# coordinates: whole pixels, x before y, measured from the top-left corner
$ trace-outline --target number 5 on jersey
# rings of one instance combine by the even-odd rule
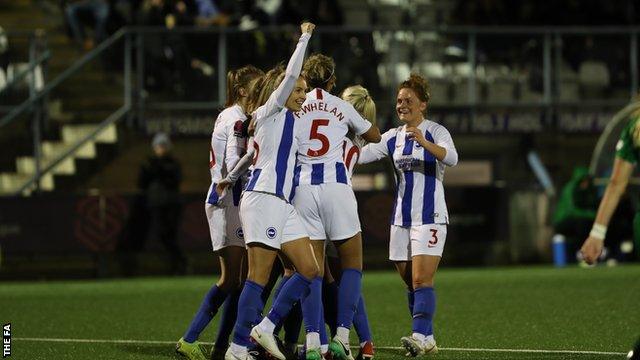
[[[329,126],[329,119],[315,119],[312,123],[309,139],[313,140],[313,139],[321,141],[321,147],[317,150],[308,149],[307,154],[305,155],[312,157],[318,157],[323,155],[327,153],[329,149],[330,145],[329,140],[326,135],[323,134],[318,131],[321,126]]]

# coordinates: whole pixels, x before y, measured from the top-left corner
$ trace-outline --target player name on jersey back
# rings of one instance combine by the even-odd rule
[[[349,132],[359,135],[367,131],[372,125],[357,112],[351,104],[321,89],[316,88],[307,93],[307,97],[300,110],[295,114],[296,120],[296,137],[300,143],[297,159],[297,165],[295,179],[297,185],[315,185],[327,183],[341,183],[350,185],[350,177],[344,162],[344,139]]]
[[[338,106],[329,104],[323,101],[314,101],[309,103],[302,106],[301,110],[295,113],[296,118],[299,119],[304,115],[310,112],[317,111],[322,111],[334,116],[338,121],[343,121],[345,117],[340,110]]]

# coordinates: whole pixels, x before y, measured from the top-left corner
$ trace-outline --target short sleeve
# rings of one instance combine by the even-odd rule
[[[632,118],[622,132],[619,140],[616,145],[616,156],[621,159],[634,164],[638,163],[638,149],[635,148],[633,138],[634,140],[634,132],[637,126],[638,118]]]
[[[373,124],[369,121],[363,118],[360,114],[349,102],[343,101],[345,112],[348,118],[350,128],[352,129],[356,135],[361,135],[368,131],[372,126]]]

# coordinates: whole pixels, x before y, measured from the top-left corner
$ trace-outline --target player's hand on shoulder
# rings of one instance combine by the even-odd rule
[[[580,251],[585,261],[589,264],[593,264],[597,262],[597,260],[602,252],[604,240],[589,236],[585,241]]]
[[[301,31],[303,34],[306,33],[312,34],[313,31],[316,25],[310,22],[305,22],[301,24]]]

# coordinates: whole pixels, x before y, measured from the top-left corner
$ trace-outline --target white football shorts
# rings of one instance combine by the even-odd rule
[[[412,256],[421,255],[428,255],[442,257],[444,246],[446,241],[447,229],[447,224],[427,224],[423,225],[406,227],[391,225],[390,234],[389,255],[389,259],[393,261],[410,261]]]
[[[233,205],[231,197],[226,197],[222,199],[223,206],[222,207],[205,203],[205,210],[208,222],[213,250],[216,251],[229,246],[245,247],[244,236],[243,231],[239,217],[239,208]]]
[[[243,194],[240,204],[240,218],[243,226],[245,243],[259,242],[273,248],[277,249],[281,249],[281,244],[302,238],[307,237],[307,234],[294,207],[282,199],[274,195],[255,191],[246,191]]]
[[[293,203],[308,233],[311,240],[320,240],[329,239],[335,241],[348,239],[360,232],[361,227],[358,215],[357,202],[353,190],[349,185],[340,183],[324,183],[316,185],[303,185],[296,187]]]

